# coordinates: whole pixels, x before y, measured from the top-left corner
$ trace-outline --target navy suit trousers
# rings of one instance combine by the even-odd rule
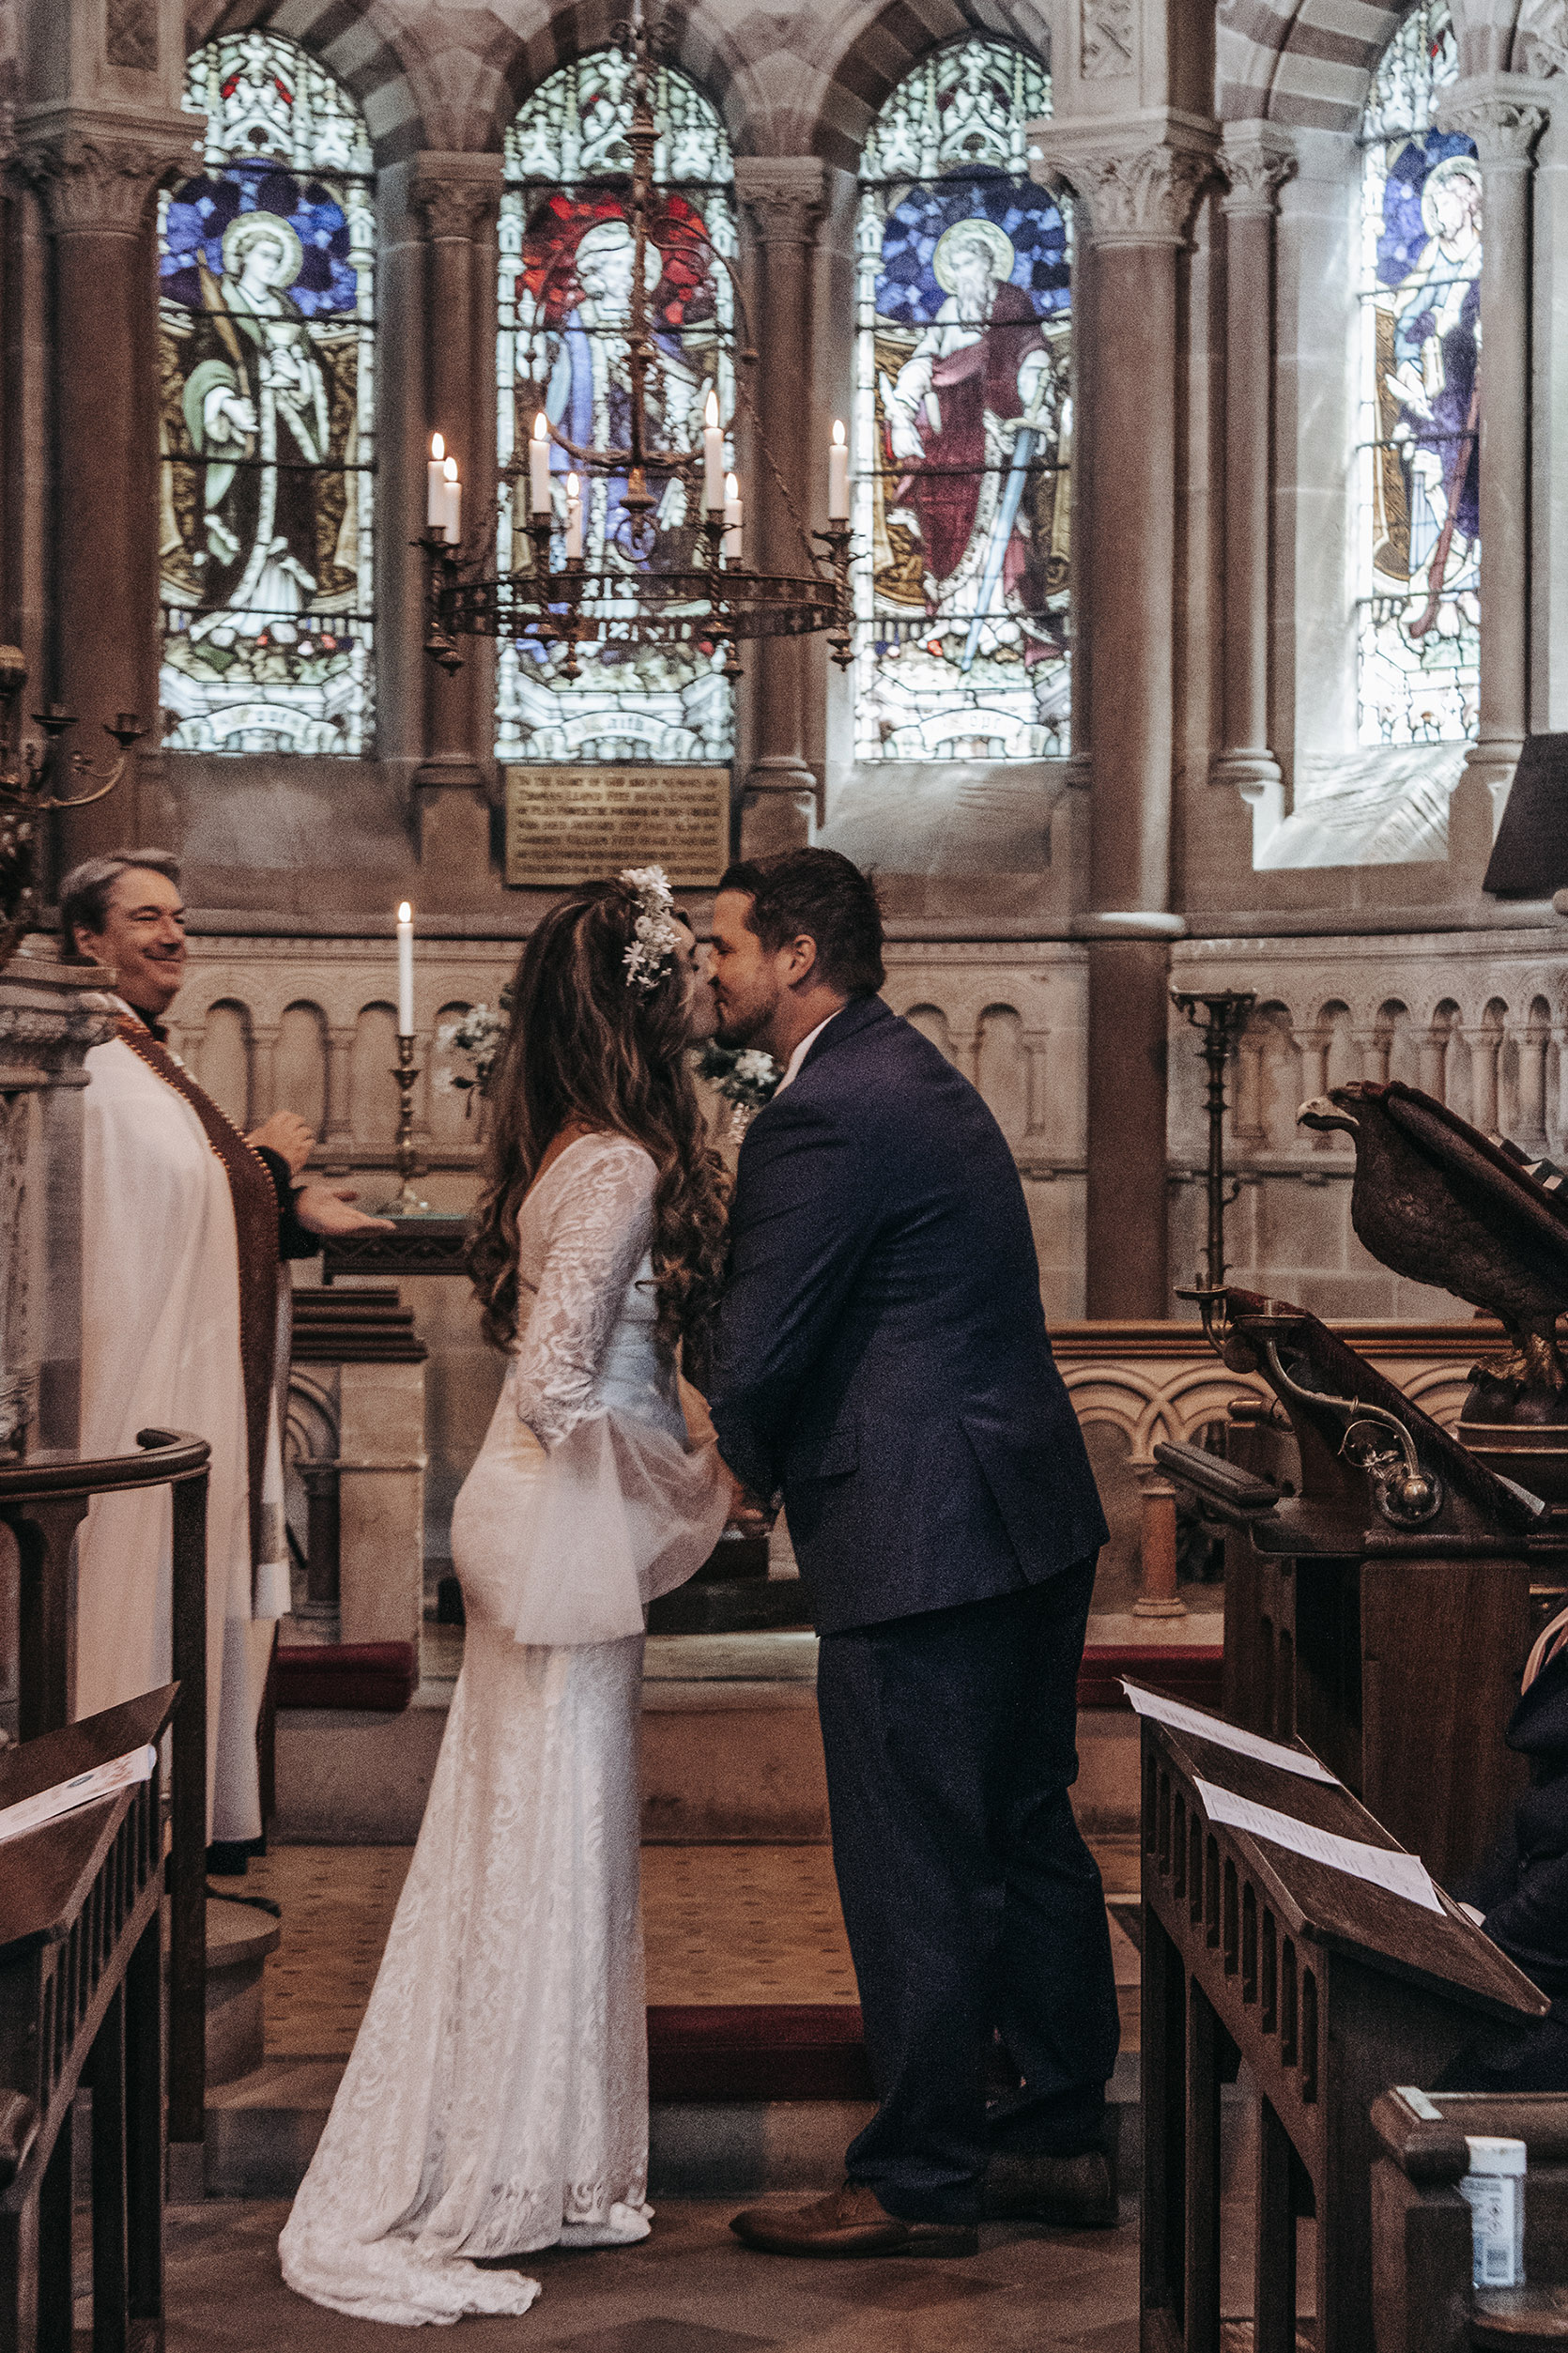
[[[970,2221],[979,2215],[985,2165],[993,2150],[1069,2155],[1098,2143],[1118,2041],[1117,2006],[1100,1875],[1072,1817],[1077,1681],[1094,1576],[1094,1559],[1018,1592],[823,1636],[818,1686],[838,1887],[858,1984],[879,2111],[848,2151],[849,2177],[873,2187],[888,2210],[907,2220]],[[1023,2085],[987,2102],[987,2060],[996,2029]]]

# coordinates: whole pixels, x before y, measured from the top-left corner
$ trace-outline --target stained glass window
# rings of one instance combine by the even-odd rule
[[[252,30],[212,40],[191,57],[186,101],[208,115],[203,171],[161,198],[160,223],[160,341],[162,388],[161,559],[163,647],[161,691],[172,747],[210,752],[361,753],[371,747],[374,690],[374,225],[367,129],[353,99],[291,39]]]
[[[611,48],[562,67],[524,105],[507,133],[500,227],[499,444],[502,464],[530,434],[539,409],[577,447],[625,448],[629,409],[627,333],[635,244],[627,222],[633,59]],[[655,180],[661,192],[645,269],[656,344],[647,386],[651,440],[665,448],[700,449],[705,400],[715,391],[727,431],[734,401],[734,300],[730,278],[705,245],[732,259],[737,248],[731,151],[715,110],[677,69],[654,69]],[[713,646],[651,648],[610,642],[584,648],[577,680],[563,677],[560,652],[528,640],[501,643],[499,655],[497,750],[500,761],[726,761],[733,749],[732,693]],[[597,472],[584,477],[583,554],[590,573],[625,574],[629,591],[642,566],[677,570],[697,561],[700,517],[678,476],[651,465],[652,534],[633,533],[623,503],[626,478]],[[552,444],[559,548],[570,457]],[[501,569],[511,565],[512,520],[503,504],[499,534]]]
[[[1476,733],[1480,638],[1477,391],[1481,334],[1482,175],[1471,141],[1436,127],[1438,95],[1458,77],[1457,47],[1446,0],[1429,0],[1405,22],[1383,55],[1363,113],[1360,302],[1360,598],[1358,608],[1360,738],[1368,745],[1460,741]]]
[[[1003,44],[972,38],[938,51],[904,79],[877,117],[863,152],[857,240],[857,349],[854,428],[856,575],[855,755],[862,760],[1034,759],[1069,749],[1070,231],[1058,206],[1026,177],[1025,124],[1051,112],[1050,79],[1038,62]]]

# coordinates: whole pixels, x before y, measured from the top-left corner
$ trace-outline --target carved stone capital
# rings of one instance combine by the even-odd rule
[[[1521,87],[1507,86],[1514,78],[1498,76],[1485,83],[1460,84],[1438,104],[1437,119],[1442,131],[1470,138],[1483,165],[1527,166],[1549,115],[1537,85],[1527,83]]]
[[[1068,189],[1078,200],[1096,247],[1185,244],[1196,199],[1217,168],[1211,147],[1150,137],[1145,125],[1142,139],[1095,137],[1075,125],[1067,136],[1059,127],[1047,123],[1030,127],[1031,176],[1052,189]]]
[[[1271,217],[1277,209],[1280,190],[1298,171],[1297,156],[1265,125],[1235,126],[1225,133],[1218,167],[1229,184],[1221,208],[1228,217]]]
[[[111,117],[97,121],[87,116],[18,126],[17,168],[41,193],[55,237],[81,234],[138,235],[147,223],[157,190],[197,167],[202,123],[198,117],[183,115],[138,126]]]
[[[792,158],[740,158],[735,164],[736,189],[759,243],[810,246],[825,205],[825,165],[816,157]]]
[[[411,183],[410,197],[412,205],[423,216],[430,241],[472,242],[480,236],[497,210],[500,188],[488,180],[422,174]]]

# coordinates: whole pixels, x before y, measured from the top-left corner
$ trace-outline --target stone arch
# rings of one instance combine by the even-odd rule
[[[1383,50],[1409,10],[1403,1],[1345,11],[1331,0],[1269,0],[1244,11],[1229,0],[1220,14],[1216,111],[1222,120],[1271,119],[1289,126],[1355,131],[1370,81]],[[1540,52],[1534,21],[1549,17],[1539,0],[1451,0],[1462,77],[1492,70],[1548,71],[1560,61]]]
[[[856,172],[868,129],[879,111],[908,73],[934,50],[972,35],[1010,41],[1050,64],[1058,6],[1052,0],[933,0],[917,11],[905,0],[860,0],[860,4],[829,13],[825,38],[811,64],[819,77],[820,100],[801,144],[831,164],[849,172]]]
[[[460,147],[488,144],[453,135],[453,105],[442,93],[453,78],[451,52],[443,59],[438,81],[435,62],[407,32],[394,40],[373,0],[263,0],[245,13],[249,23],[241,23],[230,0],[187,0],[185,15],[188,53],[220,35],[254,27],[287,35],[334,74],[363,108],[377,168],[401,161],[425,147]],[[483,59],[470,55],[469,66],[480,67]]]

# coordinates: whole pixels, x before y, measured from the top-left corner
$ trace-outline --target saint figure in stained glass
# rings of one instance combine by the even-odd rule
[[[290,41],[254,33],[216,41],[192,57],[188,96],[209,114],[205,170],[164,200],[161,222],[160,325],[162,372],[164,700],[177,748],[360,752],[368,747],[372,700],[372,233],[363,127],[351,100]]]
[[[1362,333],[1363,393],[1362,588],[1360,638],[1360,735],[1366,744],[1461,740],[1475,733],[1479,680],[1479,377],[1481,335],[1482,176],[1470,141],[1435,127],[1437,94],[1458,72],[1452,23],[1440,0],[1430,0],[1396,35],[1375,80],[1364,120]]]
[[[554,430],[549,455],[558,531],[564,529],[567,473],[577,469],[582,485],[583,559],[590,573],[623,586],[629,613],[641,571],[687,568],[697,560],[700,519],[679,475],[653,461],[646,471],[653,514],[635,528],[624,507],[625,475],[574,466],[573,451],[627,449],[631,408],[628,335],[637,250],[627,218],[632,63],[623,52],[609,49],[561,69],[525,105],[508,133],[500,229],[500,452],[504,464],[544,412]],[[730,152],[715,112],[681,73],[662,66],[653,75],[655,184],[660,192],[643,259],[653,336],[646,380],[646,423],[654,449],[698,450],[710,394],[727,429],[734,403],[732,287],[714,254],[736,252]],[[501,643],[498,664],[498,757],[502,760],[725,761],[732,750],[732,695],[713,645],[642,646],[610,638],[584,651],[578,679],[564,677],[561,651],[528,639]],[[503,569],[520,538],[504,505],[498,536]]]
[[[866,759],[1031,758],[1068,749],[1069,666],[1070,276],[1068,226],[1057,206],[1023,171],[1023,124],[1050,110],[1045,71],[1023,54],[977,38],[954,45],[916,69],[886,104],[869,139],[862,170],[856,426],[857,535],[870,555],[857,565],[856,755]]]

